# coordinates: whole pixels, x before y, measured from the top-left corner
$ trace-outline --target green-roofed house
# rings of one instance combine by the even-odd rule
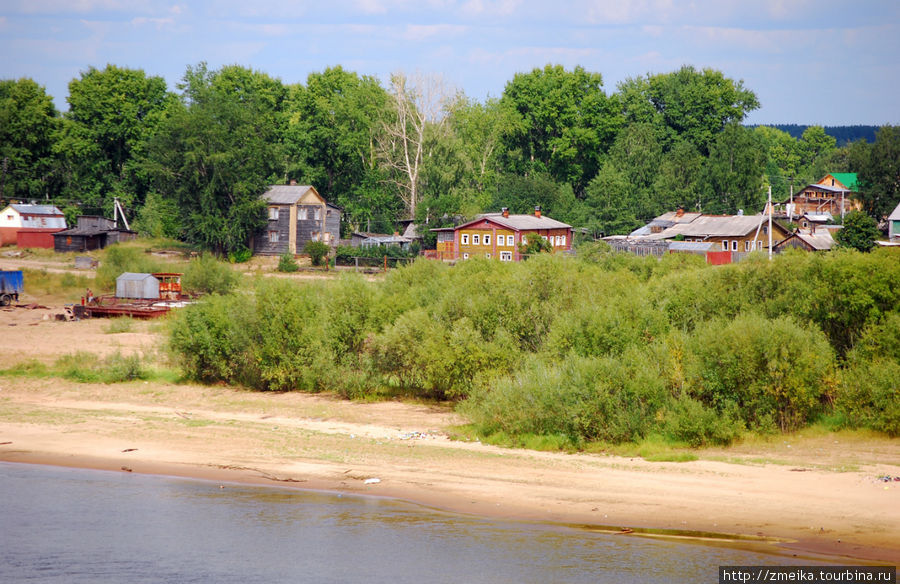
[[[828,173],[816,183],[809,185],[793,196],[793,206],[790,210],[791,219],[803,217],[808,214],[817,216],[830,215],[834,218],[843,217],[849,210],[862,210],[862,203],[855,197],[858,190],[857,173]]]

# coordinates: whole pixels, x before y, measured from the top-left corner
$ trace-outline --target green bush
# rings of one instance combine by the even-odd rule
[[[309,240],[304,246],[303,250],[305,254],[309,255],[313,266],[318,266],[322,265],[330,250],[329,246],[323,242]]]
[[[252,255],[252,251],[246,247],[242,247],[242,248],[229,252],[228,257],[229,263],[243,263],[247,262],[251,259]]]
[[[182,286],[184,291],[208,294],[228,294],[237,286],[241,278],[240,274],[233,269],[226,263],[217,259],[213,254],[205,253],[198,258],[191,261],[188,265],[182,277]]]
[[[299,271],[299,267],[293,255],[289,253],[285,253],[280,256],[278,264],[276,270],[280,272],[290,273]]]
[[[691,397],[721,413],[737,410],[750,429],[773,430],[776,425],[783,431],[795,430],[807,423],[820,411],[821,403],[833,394],[834,353],[821,331],[803,327],[791,317],[769,319],[748,313],[731,320],[714,320],[702,325],[687,341],[689,353],[686,357],[686,387]]]
[[[900,437],[900,363],[890,359],[880,359],[873,361],[866,361],[855,363],[841,372],[840,388],[835,401],[835,409],[843,417],[846,426],[870,428],[887,434],[892,437]]]
[[[57,360],[54,367],[58,374],[64,378],[81,383],[104,383],[109,384],[149,378],[149,372],[143,365],[141,357],[137,355],[123,355],[118,352],[112,354],[102,359],[95,354],[86,352],[78,352],[74,354],[64,356]]]

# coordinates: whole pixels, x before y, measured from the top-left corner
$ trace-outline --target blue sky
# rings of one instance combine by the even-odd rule
[[[213,69],[229,64],[249,66],[290,83],[305,82],[307,74],[335,65],[387,81],[391,72],[438,74],[448,83],[476,99],[499,95],[513,75],[552,63],[601,73],[607,93],[615,92],[617,82],[640,75],[673,71],[684,64],[717,69],[757,93],[762,107],[750,115],[749,123],[864,124],[900,124],[900,3],[896,0],[558,0],[335,0],[331,2],[296,0],[157,1],[147,0],[0,0],[0,79],[29,77],[43,85],[62,111],[67,109],[68,82],[90,67],[104,68],[107,62],[164,77],[173,90],[188,66],[204,61]]]

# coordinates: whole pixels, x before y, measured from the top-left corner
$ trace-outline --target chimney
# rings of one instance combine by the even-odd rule
[[[682,207],[678,207],[678,208],[675,215],[677,217],[682,217],[685,213],[684,208]]]
[[[509,216],[509,212],[508,207],[502,207],[501,211],[504,218],[508,218]]]
[[[535,206],[534,214],[536,218],[541,218],[541,207],[539,206]]]
[[[292,186],[297,186],[297,181],[295,179],[291,179],[289,185]]]

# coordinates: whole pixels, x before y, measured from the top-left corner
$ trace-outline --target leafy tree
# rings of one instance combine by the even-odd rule
[[[862,252],[868,252],[876,246],[875,242],[880,236],[877,224],[870,216],[863,212],[854,210],[848,213],[844,218],[843,228],[836,233],[835,238],[839,245],[843,247],[852,248]]]
[[[861,152],[859,148],[854,152],[855,160],[851,159],[858,171],[861,188],[860,198],[867,213],[878,221],[890,213],[900,201],[900,126],[887,125],[877,130],[875,142]]]
[[[591,219],[588,223],[595,226],[597,230],[607,235],[616,234],[627,234],[640,225],[640,221],[637,217],[641,204],[633,199],[630,185],[625,175],[611,161],[607,161],[602,167],[597,175],[589,184],[585,193],[585,204],[589,211]]]
[[[619,88],[625,117],[636,121],[662,124],[666,136],[663,141],[666,146],[677,138],[689,141],[704,155],[709,153],[716,136],[730,124],[740,123],[748,113],[759,107],[758,99],[753,92],[743,87],[743,82],[726,78],[721,72],[708,68],[698,72],[693,66],[685,66],[674,72],[626,80]]]
[[[799,169],[803,176],[807,177],[809,182],[816,180],[825,174],[826,170],[824,166],[825,161],[835,149],[836,142],[835,138],[825,133],[824,128],[820,126],[809,126],[803,133],[798,143],[797,148],[800,158]]]
[[[50,97],[40,85],[27,77],[17,80],[0,80],[0,199],[8,200],[12,198],[41,198],[54,195],[55,186],[52,175],[54,158],[52,149],[59,122],[58,114]]]
[[[704,159],[691,143],[678,140],[662,158],[652,187],[654,192],[653,197],[657,214],[670,210],[676,209],[680,206],[686,208],[695,208],[700,201],[698,196],[703,179],[703,167]]]
[[[520,174],[547,173],[556,183],[570,183],[579,197],[599,168],[601,156],[613,141],[622,122],[617,101],[606,96],[602,89],[602,76],[598,73],[590,73],[579,67],[567,72],[561,65],[548,65],[542,69],[535,69],[529,73],[518,73],[506,86],[500,101],[503,106],[516,113],[518,118],[504,137],[505,150],[504,163],[506,170]]]
[[[345,217],[349,218],[353,229],[359,229],[362,221],[373,219],[380,210],[396,211],[396,197],[382,184],[377,162],[375,142],[387,112],[389,96],[375,78],[356,74],[339,66],[308,75],[305,87],[301,85],[290,86],[286,105],[287,123],[284,136],[287,160],[286,175],[304,184],[313,184],[325,197],[343,208]]]
[[[157,76],[147,76],[143,70],[122,68],[109,64],[102,71],[92,67],[70,82],[68,100],[71,107],[65,116],[62,137],[55,148],[64,160],[68,196],[79,200],[86,205],[111,210],[113,196],[118,196],[126,207],[141,204],[147,188],[146,181],[134,163],[135,156],[141,152],[146,141],[150,139],[165,113],[174,103],[174,96],[168,92],[165,80]]]
[[[309,255],[314,266],[320,266],[328,255],[330,248],[326,243],[318,241],[307,241],[303,249],[304,253]]]
[[[762,179],[764,168],[764,152],[757,135],[751,130],[737,124],[730,124],[716,138],[710,149],[710,153],[706,168],[708,184],[708,192],[703,201],[702,210],[707,213],[735,213],[740,209],[754,211],[761,209],[765,200]]]
[[[519,245],[519,251],[524,255],[532,255],[552,251],[552,246],[550,245],[548,240],[535,233],[530,233],[525,235],[525,241]]]
[[[153,178],[156,189],[174,201],[179,210],[182,235],[187,241],[201,245],[220,254],[243,248],[254,231],[265,225],[265,203],[260,197],[277,169],[277,132],[272,120],[277,118],[279,103],[278,82],[261,73],[227,68],[217,72],[208,71],[204,63],[195,68],[189,66],[181,85],[183,104],[168,117],[149,146],[144,168]]]

